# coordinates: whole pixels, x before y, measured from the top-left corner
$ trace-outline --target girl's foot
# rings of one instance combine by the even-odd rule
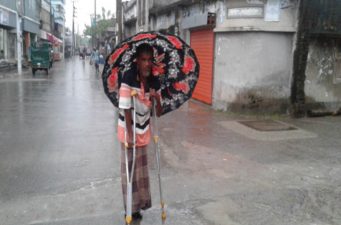
[[[136,220],[141,220],[143,218],[142,214],[138,211],[132,214],[132,218]]]

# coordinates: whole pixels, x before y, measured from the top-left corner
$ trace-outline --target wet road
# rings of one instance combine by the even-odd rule
[[[282,138],[277,141],[260,139],[237,126],[233,121],[250,118],[216,112],[198,103],[191,102],[177,111],[166,115],[160,121],[163,184],[168,217],[165,224],[186,225],[226,224],[231,225],[286,225],[291,224],[310,225],[341,224],[341,142],[339,134],[340,117],[294,120],[285,117],[281,119],[302,129],[312,135],[293,138]],[[103,92],[101,82],[88,62],[76,58],[56,63],[48,76],[40,70],[34,77],[29,73],[24,74],[22,78],[5,78],[0,80],[0,225],[109,225],[124,224],[119,169],[119,152],[115,136],[115,124],[113,107]],[[153,208],[145,212],[142,222],[134,224],[148,225],[162,224],[160,216],[156,167],[153,152],[149,155]]]
[[[118,207],[119,192],[113,190],[119,188],[118,181],[117,159],[115,149],[113,110],[103,93],[101,83],[93,69],[88,63],[77,58],[64,62],[57,62],[48,77],[43,71],[38,71],[34,77],[25,73],[22,80],[0,80],[0,119],[0,141],[1,145],[0,176],[1,211],[0,212],[1,224],[26,224],[43,223],[60,219],[68,220],[86,215],[90,217],[105,214],[109,215],[113,212],[115,203]],[[4,219],[4,212],[8,213]]]

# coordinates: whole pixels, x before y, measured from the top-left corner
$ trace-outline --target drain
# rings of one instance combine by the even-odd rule
[[[288,124],[286,124],[282,122],[271,120],[257,120],[253,121],[238,121],[239,123],[244,125],[250,128],[254,129],[258,131],[282,131],[297,130],[297,128]]]

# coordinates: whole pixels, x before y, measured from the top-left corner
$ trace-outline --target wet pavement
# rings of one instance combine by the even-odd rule
[[[327,225],[341,224],[341,146],[340,131],[341,117],[307,118],[296,120],[281,116],[244,116],[213,111],[205,105],[192,101],[176,111],[165,115],[159,121],[161,139],[163,191],[167,209],[167,219],[163,224],[186,225],[226,224],[231,225]],[[0,225],[109,225],[124,224],[120,179],[120,152],[115,136],[115,115],[113,107],[103,92],[101,82],[88,62],[76,58],[57,62],[48,75],[39,70],[34,77],[27,71],[22,76],[10,75],[0,76]],[[161,224],[156,164],[152,146],[149,157],[153,207],[143,213],[143,220],[134,224],[148,225]],[[237,121],[256,120],[273,119],[297,128],[292,131],[255,131]]]

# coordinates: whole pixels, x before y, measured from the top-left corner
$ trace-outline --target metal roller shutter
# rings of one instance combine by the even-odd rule
[[[202,29],[200,30],[195,30],[191,31],[190,40],[191,47],[193,48],[198,58],[200,65],[200,72],[199,79],[194,92],[192,96],[193,98],[208,104],[212,104],[212,93],[213,71],[213,65],[214,43],[214,34],[212,29]]]

